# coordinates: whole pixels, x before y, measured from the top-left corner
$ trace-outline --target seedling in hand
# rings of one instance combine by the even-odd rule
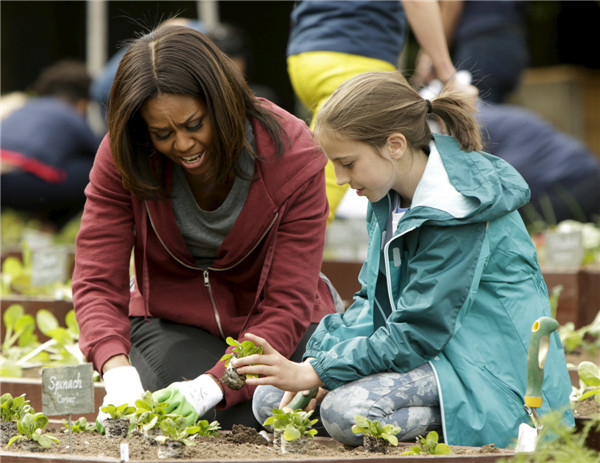
[[[262,354],[262,347],[255,345],[252,341],[246,340],[241,343],[231,337],[226,337],[226,343],[233,347],[232,351],[222,356],[220,360],[225,362],[226,369],[221,380],[221,382],[231,389],[238,390],[243,387],[247,378],[255,378],[259,376],[254,374],[244,375],[238,374],[236,369],[230,364],[233,357],[234,358],[241,358],[255,354]]]

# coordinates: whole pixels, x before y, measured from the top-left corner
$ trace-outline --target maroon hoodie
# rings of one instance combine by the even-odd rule
[[[87,200],[76,245],[76,261],[72,284],[75,309],[80,329],[80,348],[98,372],[109,358],[119,354],[128,355],[131,347],[128,316],[156,317],[199,327],[223,339],[229,335],[238,340],[247,332],[263,337],[278,351],[288,357],[293,353],[309,324],[334,311],[329,290],[319,275],[324,244],[328,205],[325,192],[324,168],[326,160],[305,123],[282,109],[272,105],[272,110],[281,116],[281,123],[291,142],[284,136],[286,149],[283,156],[277,156],[272,141],[262,126],[252,120],[259,160],[255,161],[255,174],[244,206],[230,233],[219,248],[217,260],[206,269],[197,267],[176,223],[170,200],[140,200],[123,188],[121,178],[111,156],[108,134],[100,145],[86,190]],[[254,388],[245,385],[240,391],[225,390],[225,398],[217,408],[227,408],[252,397]],[[132,249],[135,263],[135,288],[130,292],[130,261]],[[207,372],[221,378],[224,368],[223,363],[219,362]],[[172,165],[167,163],[166,173],[167,183],[171,183]]]

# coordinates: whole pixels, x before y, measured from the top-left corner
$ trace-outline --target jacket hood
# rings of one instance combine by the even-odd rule
[[[398,231],[402,232],[420,225],[426,221],[433,221],[440,225],[455,225],[459,223],[468,223],[485,222],[505,215],[523,206],[529,201],[530,195],[529,187],[522,177],[512,166],[502,159],[484,152],[466,152],[461,150],[456,140],[450,136],[434,134],[434,140],[430,144],[430,155],[423,175],[416,189],[411,206],[399,224]]]

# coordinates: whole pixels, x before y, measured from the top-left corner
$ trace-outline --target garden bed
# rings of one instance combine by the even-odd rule
[[[248,428],[241,427],[231,432],[223,432],[217,437],[202,437],[197,444],[187,447],[183,459],[172,460],[182,462],[240,462],[262,461],[275,462],[293,461],[297,463],[353,462],[362,461],[377,463],[417,463],[429,463],[439,461],[455,463],[491,463],[506,460],[515,453],[504,449],[497,449],[493,447],[451,447],[452,455],[399,455],[404,451],[409,450],[413,443],[401,443],[396,447],[392,447],[388,454],[367,454],[363,447],[347,448],[330,438],[317,437],[309,442],[307,454],[282,453],[255,431]],[[96,433],[82,433],[73,435],[73,454],[69,453],[67,435],[48,428],[48,432],[59,438],[60,443],[43,453],[9,451],[13,448],[0,450],[0,458],[3,463],[33,463],[50,462],[54,463],[91,462],[104,463],[121,461],[121,443],[127,442],[129,448],[129,462],[163,462],[171,459],[158,459],[157,446],[151,444],[142,436],[131,436],[126,439],[109,438]]]

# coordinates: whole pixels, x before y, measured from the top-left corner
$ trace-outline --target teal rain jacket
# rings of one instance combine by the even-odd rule
[[[515,443],[520,423],[532,424],[524,408],[527,354],[532,325],[537,318],[551,315],[548,292],[538,263],[535,249],[517,210],[529,200],[529,188],[518,172],[502,159],[486,153],[461,151],[456,141],[449,136],[435,135],[426,169],[416,189],[411,207],[400,220],[392,238],[387,244],[384,236],[392,201],[390,195],[369,206],[367,217],[369,240],[368,256],[358,277],[362,287],[345,313],[326,315],[308,343],[305,358],[314,357],[311,363],[328,390],[374,373],[409,371],[429,361],[434,369],[438,384],[445,442],[451,445],[479,446],[492,443],[499,447],[509,447]],[[569,425],[575,425],[568,398],[572,388],[559,335],[553,332],[545,368],[542,414],[550,410],[564,409],[564,420]]]

